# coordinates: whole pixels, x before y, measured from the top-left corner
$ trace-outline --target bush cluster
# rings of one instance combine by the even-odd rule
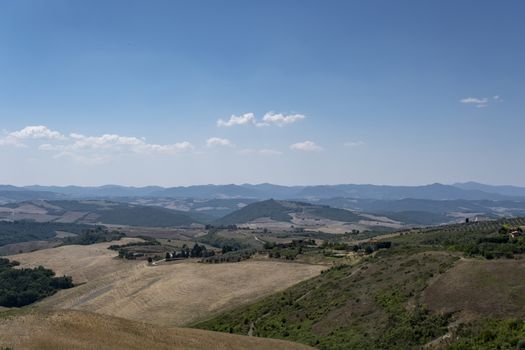
[[[32,303],[50,295],[61,289],[65,289],[73,287],[72,278],[68,276],[56,277],[54,272],[41,266],[33,269],[24,268],[20,269],[13,268],[19,263],[11,260],[0,258],[0,306],[9,307],[21,307]]]

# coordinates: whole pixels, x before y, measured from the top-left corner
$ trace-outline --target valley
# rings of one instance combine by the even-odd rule
[[[489,318],[506,332],[507,322],[525,317],[525,287],[520,276],[525,273],[522,258],[525,248],[521,234],[525,219],[477,220],[446,225],[407,225],[390,217],[320,204],[283,200],[269,200],[250,203],[219,218],[209,218],[171,209],[103,200],[87,201],[39,201],[15,203],[2,207],[25,219],[0,221],[4,257],[20,264],[14,269],[34,269],[40,266],[53,270],[56,276],[71,276],[74,287],[60,290],[25,307],[0,309],[0,343],[17,348],[66,348],[74,345],[63,330],[88,321],[96,332],[105,323],[123,344],[130,342],[161,348],[168,346],[159,336],[179,344],[183,348],[200,348],[215,338],[230,348],[303,348],[301,344],[322,350],[364,348],[391,349],[410,349],[423,348],[452,349],[463,341],[474,341]],[[6,335],[7,329],[17,329],[18,336],[12,339]],[[79,338],[87,336],[89,329],[78,333]],[[277,339],[273,345],[263,342],[269,338]],[[123,325],[136,329],[135,333],[124,330]],[[186,342],[188,336],[195,337],[191,344]],[[37,327],[38,322],[45,322],[46,327]],[[71,209],[83,214],[72,216]],[[173,220],[177,225],[166,225]]]
[[[410,0],[406,1],[234,0],[0,0],[0,350],[525,350],[525,179],[524,175],[525,85],[525,0]]]

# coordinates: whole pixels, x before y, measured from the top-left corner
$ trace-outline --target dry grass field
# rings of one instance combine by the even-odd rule
[[[9,256],[8,259],[19,261],[22,267],[36,267],[40,265],[53,269],[57,275],[68,275],[72,276],[75,284],[84,283],[106,274],[132,267],[134,264],[127,261],[115,259],[116,252],[106,248],[113,244],[123,244],[135,241],[140,241],[140,239],[130,238],[124,238],[119,241],[102,243],[84,246],[78,245],[69,245]]]
[[[32,312],[17,316],[0,318],[0,346],[10,346],[17,350],[31,349],[48,350],[76,349],[80,350],[103,349],[160,349],[207,350],[211,349],[224,350],[306,350],[311,348],[304,345],[284,341],[243,336],[199,330],[161,327],[139,322],[85,312],[75,311],[60,311],[56,312]]]
[[[481,317],[516,317],[521,318],[525,317],[525,311],[523,307],[525,303],[525,260],[512,260],[508,259],[494,260],[469,260],[460,260],[452,269],[439,276],[423,293],[423,303],[427,304],[431,310],[442,312],[455,312],[460,311],[459,318],[463,321],[467,321]]]
[[[76,283],[84,283],[74,288],[64,290],[38,303],[39,307],[50,310],[69,309],[83,310],[161,325],[177,326],[208,318],[217,313],[244,304],[286,288],[301,281],[319,274],[324,266],[276,261],[256,261],[250,260],[237,263],[211,264],[202,264],[195,261],[185,261],[148,266],[145,261],[125,261],[114,258],[116,252],[106,249],[110,242],[88,246],[66,246],[17,255],[10,257],[21,262],[22,266],[32,266],[41,265],[53,269],[59,274],[71,275]]]

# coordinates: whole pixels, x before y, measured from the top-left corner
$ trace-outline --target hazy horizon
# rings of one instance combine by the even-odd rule
[[[40,183],[22,184],[18,185],[10,183],[0,183],[0,186],[31,187],[37,186],[42,187],[103,187],[108,186],[131,187],[137,188],[152,187],[161,187],[165,188],[178,187],[207,186],[222,186],[233,185],[240,186],[249,185],[253,186],[260,185],[271,185],[289,187],[299,187],[322,186],[353,185],[366,186],[366,185],[377,186],[400,186],[413,187],[434,185],[437,184],[451,186],[467,183],[474,183],[491,186],[500,186],[523,187],[525,186],[510,184],[492,184],[475,181],[470,181],[446,183],[437,181],[439,182],[426,183],[404,184],[367,183],[323,183],[301,184],[287,184],[266,182],[248,183],[250,182],[236,183],[199,183],[184,185],[164,185],[152,184],[136,185],[130,184],[130,185],[114,183],[108,183],[88,185],[70,184],[44,184]]]

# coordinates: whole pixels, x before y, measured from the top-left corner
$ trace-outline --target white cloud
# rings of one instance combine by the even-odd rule
[[[244,115],[238,116],[232,115],[228,121],[224,121],[223,119],[219,119],[217,122],[217,126],[220,127],[230,127],[240,125],[255,125],[256,121],[254,113],[245,113]]]
[[[0,145],[8,146],[23,147],[27,147],[23,142],[24,140],[37,139],[59,140],[63,140],[67,139],[64,135],[57,131],[52,130],[45,126],[40,125],[38,126],[27,126],[20,130],[9,133],[7,135],[0,139]]]
[[[85,163],[99,163],[116,153],[155,154],[162,154],[173,155],[191,150],[195,147],[187,141],[169,144],[161,144],[147,143],[145,139],[131,136],[123,136],[115,134],[106,134],[99,136],[87,136],[77,133],[71,133],[68,137],[57,131],[51,130],[45,126],[28,126],[18,131],[10,132],[4,132],[5,137],[0,137],[0,146],[28,147],[29,144],[24,144],[24,140],[40,140],[44,139],[48,141],[37,146],[39,151],[58,152],[54,157],[67,157]]]
[[[269,112],[264,115],[263,119],[263,123],[258,123],[257,126],[277,125],[281,127],[305,119],[305,116],[301,114],[294,114],[286,115],[279,113]]]
[[[489,101],[488,100],[487,98],[482,98],[468,97],[460,100],[461,103],[468,104],[485,104]]]
[[[308,140],[306,141],[297,143],[290,145],[290,148],[294,150],[309,152],[322,150],[322,147],[319,146],[313,142]]]
[[[75,150],[98,150],[102,149],[119,151],[123,152],[128,151],[136,153],[147,154],[155,153],[164,154],[174,154],[190,150],[194,148],[192,144],[186,141],[170,144],[150,144],[146,142],[144,138],[131,137],[127,136],[122,136],[115,134],[106,134],[99,136],[85,136],[80,134],[72,133],[69,137],[75,141],[66,147],[66,149]],[[52,147],[42,145],[43,147],[48,149]]]
[[[278,156],[282,155],[282,152],[276,150],[270,149],[251,149],[247,148],[249,149],[244,149],[239,151],[238,153],[242,155],[252,155],[271,156]]]
[[[206,146],[209,147],[224,146],[228,147],[232,147],[233,145],[230,140],[222,138],[214,137],[207,139],[206,142]]]
[[[301,120],[305,119],[305,116],[301,114],[293,114],[287,115],[280,113],[268,112],[263,116],[262,121],[258,121],[254,113],[246,113],[240,116],[232,115],[228,121],[221,119],[217,120],[217,127],[229,127],[241,125],[251,125],[259,127],[269,126],[274,125],[280,126],[280,127],[294,123]]]
[[[346,147],[358,147],[364,145],[364,142],[362,141],[347,141],[349,142],[345,142],[344,145]]]
[[[70,135],[71,139],[75,140],[71,147],[74,149],[94,149],[113,148],[117,146],[140,146],[146,144],[144,140],[133,137],[129,137],[121,136],[114,134],[106,134],[99,136],[85,136],[80,134],[72,133]]]
[[[478,108],[484,108],[488,106],[489,104],[497,102],[503,102],[503,100],[500,95],[495,95],[490,99],[485,97],[481,98],[471,97],[464,98],[459,100],[459,102],[464,104],[471,105],[472,105]]]
[[[195,147],[191,143],[187,141],[182,141],[184,142],[180,142],[173,144],[162,145],[156,144],[144,144],[137,147],[135,151],[142,153],[153,153],[174,154],[188,151],[193,149]]]
[[[67,138],[59,132],[51,130],[45,126],[39,125],[41,126],[27,126],[21,130],[10,133],[9,136],[12,137],[23,140],[24,139],[49,139],[62,140]]]

